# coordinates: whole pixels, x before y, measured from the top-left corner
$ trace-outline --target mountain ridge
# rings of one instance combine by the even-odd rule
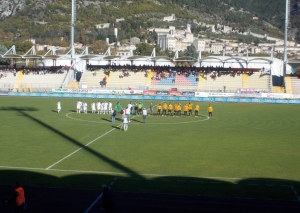
[[[115,1],[103,0],[88,1],[84,0],[77,0],[76,40],[88,44],[110,37],[113,41],[113,27],[118,27],[120,39],[128,39],[134,36],[141,37],[146,31],[147,27],[162,27],[167,26],[171,23],[163,23],[161,20],[164,14],[166,16],[174,13],[178,19],[178,27],[184,23],[189,23],[193,24],[194,20],[211,24],[218,24],[227,25],[233,28],[242,31],[256,31],[256,33],[267,34],[279,37],[283,36],[285,1],[279,0],[251,0],[247,1],[235,0],[157,0],[153,1],[147,0],[136,0],[132,1],[116,0]],[[0,0],[0,42],[22,40],[31,38],[35,38],[38,43],[62,43],[61,38],[67,43],[70,31],[71,9],[71,2],[68,0]],[[295,37],[295,40],[300,41],[300,34],[298,28],[300,28],[298,9],[300,4],[300,0],[291,0],[291,28],[293,28],[293,32],[289,37]],[[103,30],[95,29],[95,24],[111,23],[110,28]],[[124,18],[125,21],[121,23],[115,21],[119,18]],[[196,27],[193,26],[193,32],[197,34]]]

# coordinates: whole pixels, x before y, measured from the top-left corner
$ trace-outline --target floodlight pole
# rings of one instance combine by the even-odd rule
[[[75,29],[76,15],[76,0],[72,0],[72,7],[71,24],[71,33],[70,37],[71,43],[70,45],[71,49],[71,66],[73,66],[75,57],[74,40]]]
[[[284,57],[283,61],[284,65],[283,70],[283,87],[287,86],[285,84],[285,80],[287,65],[287,60],[288,62],[287,55],[287,46],[288,32],[289,16],[289,0],[286,0],[286,9],[285,20],[284,37]]]

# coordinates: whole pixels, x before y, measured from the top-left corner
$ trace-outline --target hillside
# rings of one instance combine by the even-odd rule
[[[170,25],[170,23],[161,21],[164,16],[170,16],[173,12],[178,20],[172,24],[179,28],[184,26],[188,23],[192,24],[192,32],[196,35],[204,30],[192,23],[194,20],[205,23],[226,25],[238,30],[247,32],[249,30],[255,33],[266,34],[276,37],[283,37],[284,15],[285,1],[281,0],[251,0],[247,1],[237,0],[137,0],[130,1],[120,0],[95,0],[91,1],[81,0],[77,0],[77,4],[76,41],[88,45],[92,44],[97,40],[103,40],[108,36],[112,42],[116,40],[113,35],[113,27],[119,28],[118,40],[122,41],[134,36],[151,41],[156,39],[145,33],[147,28],[152,27],[165,27]],[[71,12],[71,0],[17,0],[13,1],[7,0],[0,0],[0,42],[4,42],[7,46],[11,43],[31,38],[35,38],[37,43],[55,45],[68,46],[69,40]],[[300,0],[291,0],[291,28],[293,28],[293,32],[290,36],[300,42],[300,35],[298,31],[300,27],[298,7]],[[102,23],[111,23],[110,27],[106,29],[96,29],[95,25]],[[115,21],[123,17],[125,21],[117,22]],[[257,16],[257,20],[252,18]]]

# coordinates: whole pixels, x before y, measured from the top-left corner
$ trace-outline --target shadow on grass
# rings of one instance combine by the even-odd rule
[[[32,111],[39,111],[39,109],[32,107],[2,107],[1,106],[0,111],[14,111],[19,112],[23,111],[24,112],[29,111],[27,112]],[[54,111],[53,109],[52,111]],[[57,112],[56,110],[55,112]]]
[[[106,121],[111,122],[111,120],[106,118],[102,118],[100,119]]]
[[[121,130],[121,126],[123,125],[115,126],[117,125],[113,125],[112,128],[119,130]]]
[[[0,182],[7,185],[0,185],[0,200],[7,200],[13,192],[14,181],[19,181],[24,187],[31,213],[40,212],[84,212],[101,193],[101,187],[104,183],[110,185],[114,189],[118,196],[116,196],[116,212],[129,212],[133,213],[148,212],[229,212],[246,212],[250,213],[265,212],[282,212],[295,213],[300,211],[300,203],[295,192],[300,192],[300,183],[296,181],[262,178],[255,178],[232,180],[233,179],[223,180],[215,178],[175,176],[154,176],[144,175],[148,178],[133,178],[125,174],[94,173],[90,171],[85,172],[81,170],[81,174],[68,174],[76,172],[66,170],[35,168],[30,171],[23,169],[11,168],[7,170],[3,168],[0,171]],[[0,207],[3,212],[7,212],[15,207],[12,205],[5,205],[1,202]],[[99,212],[100,207],[100,203],[96,202],[93,208],[88,212]],[[53,174],[62,174],[65,176],[57,176],[46,174],[53,171]]]

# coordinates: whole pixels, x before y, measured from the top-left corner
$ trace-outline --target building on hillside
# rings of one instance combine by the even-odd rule
[[[173,26],[169,26],[169,28],[156,28],[148,29],[148,31],[152,31],[156,33],[157,35],[157,45],[158,45],[163,49],[161,50],[166,50],[166,49],[174,51],[175,50],[185,50],[187,46],[189,46],[193,43],[194,39],[193,33],[191,33],[191,28],[190,24],[188,24],[186,29],[182,30],[178,30]]]
[[[171,14],[171,16],[167,16],[163,18],[163,21],[168,21],[166,22],[175,21],[176,20],[175,15],[176,14]]]
[[[205,40],[195,39],[193,42],[193,44],[195,47],[197,51],[201,51],[202,52],[206,51],[206,42]]]
[[[110,27],[110,23],[101,23],[103,24],[99,24],[95,25],[96,29],[100,29],[109,28]]]
[[[140,43],[140,39],[136,37],[132,37],[131,39],[130,37],[130,44],[131,44],[135,45]]]
[[[210,52],[215,54],[219,54],[223,52],[222,51],[224,50],[224,44],[222,43],[212,43],[210,46]]]
[[[126,21],[125,20],[124,18],[118,18],[120,19],[116,19],[116,21],[117,23],[122,21]]]

